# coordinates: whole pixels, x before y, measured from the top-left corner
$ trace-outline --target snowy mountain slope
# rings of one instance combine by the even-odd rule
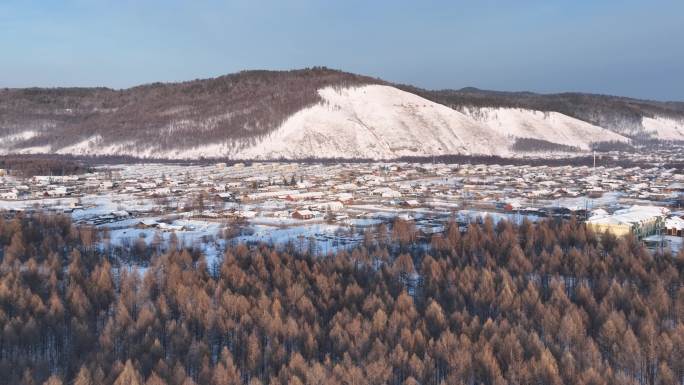
[[[26,130],[10,134],[0,135],[0,154],[11,151],[16,145],[21,143],[35,136],[36,136],[36,132],[32,130]]]
[[[157,154],[183,152],[225,141],[237,148],[255,143],[261,137],[278,128],[285,120],[298,111],[321,101],[317,91],[327,86],[348,86],[383,83],[381,80],[320,67],[288,71],[244,71],[214,78],[175,83],[155,83],[119,90],[104,88],[46,88],[0,89],[0,138],[30,130],[36,134],[1,147],[0,151],[36,151],[47,147],[52,152],[92,152],[102,149],[130,154]]]
[[[241,141],[229,141],[204,145],[200,145],[188,148],[164,149],[159,149],[152,146],[146,148],[140,149],[137,143],[133,141],[126,141],[110,144],[104,144],[101,137],[95,136],[88,139],[81,141],[69,146],[57,149],[51,149],[46,151],[64,155],[110,156],[124,155],[145,158],[174,159],[220,158],[229,157],[236,152],[236,148],[240,148],[234,144]],[[35,153],[38,151],[31,151],[30,152]]]
[[[447,154],[485,154],[508,155],[509,140],[485,126],[481,125],[459,112],[390,86],[368,85],[368,86],[339,89],[328,87],[318,91],[324,102],[302,110],[292,116],[279,128],[255,146],[239,152],[234,156],[240,158],[296,158],[321,157],[385,158]]]
[[[328,86],[318,90],[320,102],[303,108],[291,115],[274,130],[267,134],[251,138],[227,138],[197,145],[159,148],[153,144],[145,146],[135,140],[125,137],[118,141],[107,141],[99,134],[64,145],[8,146],[1,150],[25,153],[50,153],[84,155],[124,155],[151,158],[189,159],[203,157],[208,158],[265,159],[342,158],[387,159],[408,156],[422,156],[460,154],[511,156],[515,153],[510,149],[516,138],[530,138],[588,150],[592,142],[609,141],[629,141],[625,137],[562,114],[509,108],[468,108],[458,111],[391,86],[371,84],[362,86]],[[183,126],[183,130],[174,130],[173,134],[180,137],[202,133],[203,126],[193,130],[184,119],[182,123],[172,122],[160,130],[167,134],[170,127]],[[23,134],[15,134],[13,144],[20,144],[36,135],[30,131]]]
[[[573,92],[569,93],[541,94],[530,92],[511,92],[484,90],[470,87],[457,90],[448,89],[440,90],[427,90],[407,85],[397,85],[403,90],[414,93],[433,101],[460,110],[464,108],[480,107],[505,108],[519,108],[536,111],[555,112],[598,126],[624,136],[639,140],[646,139],[658,139],[653,130],[649,130],[643,123],[643,118],[684,120],[684,102],[666,102],[638,99],[616,96]]]
[[[571,93],[544,95],[525,92],[515,93],[470,89],[433,91],[388,83],[382,80],[319,67],[289,71],[252,71],[179,83],[156,83],[120,90],[101,88],[62,88],[0,89],[0,153],[48,153],[90,155],[126,155],[139,157],[181,159],[226,157],[248,159],[301,158],[385,158],[455,154],[515,156],[533,151],[587,151],[594,142],[614,141],[638,143],[641,139],[684,140],[684,103],[640,100],[610,96]]]
[[[652,137],[663,140],[684,141],[684,119],[675,119],[664,117],[657,117],[653,118],[647,117],[642,117],[642,125]]]
[[[556,112],[545,112],[519,108],[511,108],[471,107],[460,109],[463,113],[502,135],[517,138],[531,138],[578,148],[584,150],[589,150],[592,143],[599,142],[629,142],[628,138],[605,129]]]

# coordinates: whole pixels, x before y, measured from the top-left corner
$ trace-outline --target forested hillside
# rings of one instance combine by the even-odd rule
[[[554,94],[541,94],[530,92],[509,92],[482,90],[475,88],[465,88],[458,90],[425,90],[409,86],[399,87],[429,99],[456,109],[489,107],[496,108],[512,108],[545,111],[554,111],[587,122],[636,139],[650,139],[654,134],[644,123],[644,118],[652,118],[663,117],[680,121],[684,118],[684,102],[664,102],[638,99],[616,96],[571,92]]]
[[[295,246],[278,251],[266,246],[249,248],[241,244],[228,249],[221,264],[209,267],[199,252],[163,246],[157,242],[137,243],[130,260],[117,258],[121,251],[109,246],[108,233],[74,225],[66,216],[33,215],[0,220],[0,382],[10,384],[192,385],[207,384],[684,384],[684,255],[653,255],[634,239],[616,239],[605,234],[599,238],[576,221],[511,224],[506,222],[473,224],[463,234],[455,223],[427,240],[409,221],[367,231],[364,243],[352,251],[326,256],[295,252]],[[143,261],[152,260],[142,276],[124,265],[132,260]]]
[[[246,71],[214,78],[174,83],[154,83],[121,90],[105,88],[46,88],[0,89],[0,137],[14,147],[33,148],[35,152],[55,152],[62,148],[96,138],[100,149],[116,144],[130,147],[126,154],[152,149],[191,148],[203,144],[232,140],[246,145],[280,126],[288,117],[301,109],[323,101],[316,91],[327,86],[345,87],[381,82],[371,78],[319,67],[307,69],[286,71]],[[79,152],[72,148],[69,152]]]
[[[473,89],[449,90],[428,90],[322,67],[285,71],[247,71],[210,78],[173,83],[153,83],[120,90],[105,88],[34,88],[0,89],[0,154],[55,154],[97,156],[127,156],[158,159],[230,158],[243,160],[327,158],[356,159],[394,159],[406,156],[477,155],[517,156],[535,152],[589,152],[594,145],[606,142],[617,143],[629,150],[627,144],[647,141],[684,142],[684,104],[680,102],[663,102],[578,93],[548,94],[498,92]],[[537,141],[515,146],[516,139]]]

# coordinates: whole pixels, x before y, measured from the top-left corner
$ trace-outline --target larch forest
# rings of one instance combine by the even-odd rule
[[[307,384],[595,384],[684,385],[684,253],[651,252],[634,238],[592,233],[581,221],[546,220],[535,223],[526,220],[519,224],[488,219],[461,229],[453,222],[440,233],[425,237],[411,223],[399,220],[366,232],[362,243],[350,250],[322,256],[318,250],[298,250],[293,244],[283,247],[231,245],[217,264],[209,266],[200,251],[181,247],[172,239],[169,245],[158,242],[136,244],[128,254],[109,244],[107,231],[74,224],[67,215],[27,213],[0,222],[0,382],[8,384],[142,385]],[[132,261],[150,261],[145,269],[130,268]]]

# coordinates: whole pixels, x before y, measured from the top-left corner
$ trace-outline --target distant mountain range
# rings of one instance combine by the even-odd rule
[[[204,157],[245,159],[360,158],[389,159],[399,157],[463,154],[514,156],[543,152],[584,153],[599,143],[627,144],[653,140],[684,141],[684,103],[641,100],[612,96],[572,93],[555,94],[485,91],[472,88],[432,91],[406,85],[394,84],[378,79],[319,67],[292,71],[247,71],[215,78],[177,83],[155,83],[122,90],[103,88],[33,88],[0,90],[0,153],[48,153],[86,155],[123,155],[152,158],[188,159]]]

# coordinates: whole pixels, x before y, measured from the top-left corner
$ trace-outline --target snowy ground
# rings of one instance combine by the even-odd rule
[[[673,254],[677,254],[681,250],[684,245],[684,237],[671,236],[667,235],[652,235],[643,239],[643,240],[650,249],[654,251],[665,250],[669,249]]]

